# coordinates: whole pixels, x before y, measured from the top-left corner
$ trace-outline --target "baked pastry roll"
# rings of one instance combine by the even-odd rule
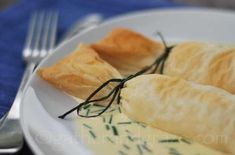
[[[125,28],[115,28],[102,39],[99,41],[91,45],[91,46],[100,56],[102,58],[108,62],[118,70],[123,76],[129,75],[138,71],[147,65],[151,64],[163,51],[163,49],[164,49],[162,44],[149,39],[140,34]]]
[[[225,89],[231,93],[235,94],[235,48],[227,47],[219,45],[206,43],[192,42],[185,42],[187,43],[182,43],[178,45],[172,50],[167,59],[164,70],[164,74],[171,76],[179,77],[188,80],[193,81],[197,83],[214,86]]]
[[[173,48],[167,59],[164,69],[164,74],[171,76],[179,77],[202,84],[210,85],[225,89],[231,93],[235,94],[235,48],[228,47],[209,43],[193,42],[185,42],[177,45]],[[102,39],[96,43],[92,44],[91,47],[97,51],[101,57],[119,70],[121,74],[125,76],[138,71],[147,65],[153,63],[156,58],[160,56],[164,50],[164,48],[162,44],[151,40],[136,32],[127,29],[121,28],[115,28],[106,36]]]
[[[121,106],[125,114],[127,114],[132,119],[143,122],[157,128],[185,137],[192,139],[215,149],[225,152],[235,154],[235,96],[219,88],[210,86],[202,85],[187,81],[182,79],[170,77],[165,75],[152,74],[150,75],[143,75],[135,78],[127,82],[121,92]]]
[[[47,81],[54,86],[71,95],[80,98],[85,99],[99,86],[105,82],[112,78],[120,78],[121,76],[119,72],[113,67],[100,58],[98,54],[94,50],[88,46],[81,43],[78,48],[73,52],[68,55],[51,66],[39,69],[37,72],[40,77]],[[112,89],[112,85],[110,85],[107,87],[97,95],[97,97],[102,96],[108,92]]]

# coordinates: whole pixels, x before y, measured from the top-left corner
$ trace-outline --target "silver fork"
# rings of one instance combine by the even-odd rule
[[[18,151],[22,148],[23,144],[23,134],[19,123],[20,111],[19,113],[20,104],[22,97],[22,95],[25,85],[33,71],[36,65],[47,55],[51,52],[54,47],[55,43],[57,26],[58,14],[57,12],[37,12],[32,15],[29,26],[28,34],[27,34],[25,46],[23,50],[23,58],[26,64],[25,72],[24,72],[21,83],[20,85],[14,101],[10,110],[4,117],[1,121],[0,132],[0,153],[14,153]]]

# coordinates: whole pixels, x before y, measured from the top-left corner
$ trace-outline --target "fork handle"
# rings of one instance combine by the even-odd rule
[[[23,92],[26,84],[36,65],[35,63],[28,63],[26,66],[19,88],[11,108],[7,115],[7,119],[19,119],[20,115],[20,105],[22,98]]]
[[[25,88],[25,86],[28,80],[34,69],[35,65],[35,63],[28,63],[28,64],[25,69],[19,88],[14,101],[10,110],[4,117],[4,120],[0,122],[2,123],[0,125],[1,125],[0,144],[0,154],[2,150],[3,153],[7,152],[12,153],[13,153],[17,152],[23,145],[23,133],[19,122],[20,112],[20,105],[22,98],[23,92]]]

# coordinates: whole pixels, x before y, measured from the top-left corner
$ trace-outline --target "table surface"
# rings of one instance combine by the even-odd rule
[[[9,1],[4,3],[1,0],[0,7],[0,67],[0,117],[2,117],[9,109],[13,101],[19,85],[25,67],[21,56],[26,34],[28,28],[28,24],[30,16],[35,10],[56,10],[59,12],[58,33],[58,41],[64,32],[68,29],[78,20],[84,16],[93,13],[98,13],[102,14],[105,18],[109,18],[119,14],[139,10],[156,8],[177,7],[183,5],[174,3],[173,0],[149,0],[145,1],[135,0],[126,0],[125,2],[118,0],[94,0],[90,1],[82,0],[71,0],[67,1],[61,0],[35,0],[31,1],[27,0],[6,0]],[[16,153],[20,155],[32,154],[26,142],[23,148],[19,153]]]

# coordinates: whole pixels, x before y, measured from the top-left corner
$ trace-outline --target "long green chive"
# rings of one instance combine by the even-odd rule
[[[81,117],[96,117],[102,115],[113,103],[116,98],[119,105],[121,99],[120,94],[121,90],[126,82],[140,75],[148,73],[155,73],[159,68],[160,66],[160,74],[164,73],[163,72],[164,65],[167,58],[172,50],[173,46],[169,47],[167,45],[162,35],[158,32],[158,34],[160,37],[165,47],[165,49],[164,53],[157,58],[156,59],[153,63],[148,66],[145,67],[139,71],[134,74],[132,74],[125,78],[120,79],[111,79],[105,82],[93,92],[90,94],[86,100],[70,110],[59,116],[59,118],[63,119],[69,114],[76,110],[78,115]],[[84,115],[80,113],[80,110],[85,106],[88,104],[101,101],[108,100],[106,99],[110,99],[110,100],[105,108],[100,113],[92,115]],[[93,99],[97,94],[99,92],[104,88],[108,86],[111,83],[116,83],[116,85],[107,95],[97,99]]]

